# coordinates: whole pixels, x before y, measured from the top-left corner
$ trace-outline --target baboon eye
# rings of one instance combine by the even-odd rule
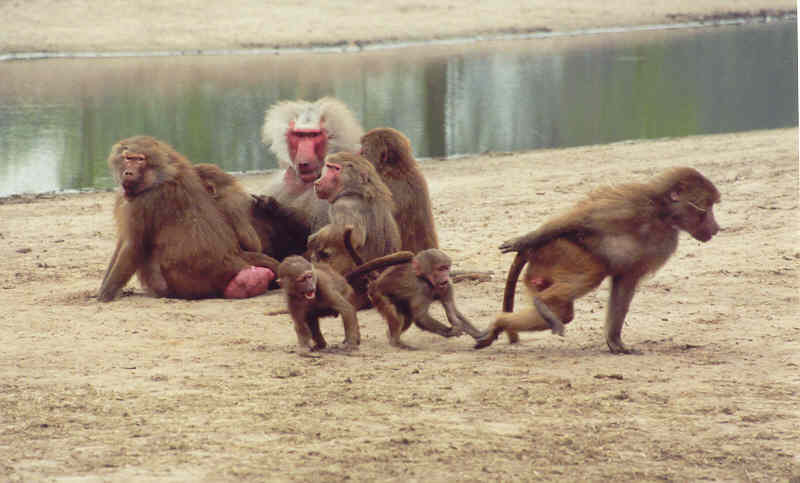
[[[318,255],[319,259],[324,260],[325,260],[331,257],[329,253],[325,251],[322,251],[318,253]]]

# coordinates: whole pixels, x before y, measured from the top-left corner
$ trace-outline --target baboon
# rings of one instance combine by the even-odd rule
[[[191,163],[168,144],[148,136],[137,136],[120,141],[112,147],[108,160],[110,169],[120,186],[114,211],[118,234],[117,244],[103,279],[98,295],[100,302],[113,300],[136,272],[144,287],[159,296],[193,299],[220,296],[231,298],[243,298],[265,293],[279,262],[261,253],[242,250],[237,235],[209,194]]]
[[[372,163],[391,192],[395,203],[394,216],[401,233],[402,248],[415,253],[428,248],[438,248],[438,241],[436,233],[427,182],[421,172],[412,152],[410,141],[402,132],[391,128],[378,128],[368,131],[361,139],[361,154]]]
[[[392,265],[409,262],[413,257],[413,253],[408,251],[401,251],[375,258],[365,263],[355,249],[353,245],[353,225],[327,225],[310,237],[308,243],[311,260],[316,263],[326,263],[339,273],[344,274],[348,282],[355,290],[353,302],[358,310],[370,308],[371,303],[367,294],[367,285],[369,281],[375,279],[380,270]]]
[[[301,212],[288,206],[279,204],[272,196],[253,196],[255,202],[252,208],[252,223],[262,243],[263,252],[281,261],[289,255],[297,255],[305,253],[307,249],[307,240],[310,233],[310,226]]]
[[[683,230],[701,242],[708,242],[719,230],[713,211],[714,204],[720,202],[720,194],[714,184],[693,168],[675,167],[644,183],[634,183],[599,188],[564,214],[554,217],[532,232],[504,243],[500,247],[502,252],[518,252],[508,274],[503,306],[503,311],[512,312],[516,281],[523,266],[528,263],[524,281],[533,296],[535,308],[516,313],[501,313],[476,344],[476,348],[489,346],[503,330],[508,332],[510,341],[516,343],[518,331],[556,329],[559,324],[569,322],[574,318],[573,301],[597,288],[606,276],[611,276],[611,290],[605,327],[607,345],[612,353],[631,353],[630,349],[621,342],[621,329],[638,283],[643,276],[653,273],[663,266],[677,248],[679,231]]]
[[[482,333],[471,324],[457,309],[454,299],[454,292],[449,275],[452,260],[445,253],[437,249],[427,249],[416,254],[411,262],[391,267],[382,272],[376,280],[369,283],[369,296],[377,309],[387,322],[389,343],[396,347],[408,349],[412,348],[400,340],[401,334],[408,329],[412,322],[422,329],[447,337],[457,336],[465,332],[477,339]],[[451,327],[446,326],[429,315],[429,308],[434,300],[439,300],[442,304]]]
[[[311,231],[316,231],[328,223],[328,208],[326,203],[315,196],[312,188],[315,180],[320,176],[325,156],[342,151],[356,152],[363,130],[355,116],[345,104],[333,97],[324,97],[314,102],[302,101],[283,101],[272,106],[266,111],[262,134],[263,143],[268,145],[277,158],[280,166],[286,168],[282,175],[274,179],[266,194],[274,197],[279,203],[298,210],[307,218]]]
[[[327,156],[321,177],[314,183],[317,196],[328,201],[330,225],[310,237],[309,244],[313,257],[319,258],[326,248],[338,244],[344,246],[343,234],[348,228],[350,233],[348,240],[355,251],[363,261],[367,262],[377,257],[396,252],[401,248],[400,232],[392,214],[393,204],[391,193],[374,168],[368,161],[359,155],[351,153],[339,153]],[[331,256],[324,260],[341,273],[345,273],[355,268],[356,264],[348,250],[338,250],[335,256]]]
[[[248,194],[234,176],[224,171],[217,165],[201,163],[194,166],[209,193],[234,229],[244,250],[262,252],[280,261],[288,255],[305,253],[307,238],[310,232],[308,224],[300,213],[286,206],[280,205],[274,198],[267,196],[256,196]]]
[[[262,252],[262,243],[252,223],[252,211],[254,200],[252,196],[247,193],[234,176],[226,172],[216,165],[207,163],[199,163],[194,165],[195,170],[201,179],[207,191],[216,202],[218,207],[234,230],[237,236],[242,249],[246,251]]]
[[[329,224],[309,236],[307,244],[309,257],[313,262],[326,263],[339,273],[344,274],[363,264],[364,260],[355,248],[354,243],[360,243],[355,238],[361,235],[354,233],[356,228],[352,225]]]
[[[300,347],[312,350],[319,350],[325,348],[327,344],[320,330],[318,318],[341,315],[345,333],[345,346],[350,349],[356,349],[360,343],[360,335],[355,306],[350,301],[354,291],[344,278],[325,264],[314,264],[299,256],[294,255],[286,258],[278,267],[278,281],[285,292],[288,308],[292,318]]]

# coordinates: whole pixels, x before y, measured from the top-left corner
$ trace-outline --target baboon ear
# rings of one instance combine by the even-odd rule
[[[389,159],[389,149],[387,148],[381,152],[381,162],[383,163],[387,163]]]
[[[682,179],[672,187],[669,193],[669,197],[670,201],[674,202],[678,202],[686,191],[688,187],[686,183]]]

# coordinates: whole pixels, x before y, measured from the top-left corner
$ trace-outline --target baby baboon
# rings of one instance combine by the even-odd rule
[[[411,262],[391,267],[384,271],[377,279],[369,284],[369,295],[375,306],[387,322],[389,342],[393,346],[401,348],[411,348],[400,340],[400,336],[413,322],[420,328],[446,337],[459,336],[465,331],[476,339],[482,334],[457,309],[454,300],[454,293],[449,274],[452,261],[445,253],[437,249],[427,249],[416,254]],[[446,326],[429,315],[429,308],[434,300],[439,300],[442,304],[451,327]]]
[[[327,344],[320,330],[318,318],[341,315],[345,333],[345,346],[350,349],[355,349],[360,343],[360,334],[355,308],[350,301],[354,291],[343,277],[324,264],[313,265],[302,257],[294,255],[286,258],[278,267],[278,280],[285,293],[289,309],[300,346],[312,350],[319,350],[325,348]]]
[[[621,329],[639,280],[662,267],[677,248],[679,230],[686,231],[702,243],[708,241],[720,230],[713,213],[713,205],[720,201],[720,193],[714,185],[694,168],[673,168],[645,183],[636,183],[598,188],[564,214],[553,218],[534,231],[501,244],[501,252],[518,252],[508,275],[503,308],[507,312],[513,311],[513,300],[516,281],[523,266],[528,263],[524,281],[533,296],[536,308],[516,313],[501,313],[477,343],[476,348],[488,347],[503,331],[508,331],[511,342],[516,342],[518,331],[556,329],[558,324],[572,321],[574,300],[597,288],[606,276],[613,278],[605,328],[607,344],[612,353],[631,353],[621,340]]]

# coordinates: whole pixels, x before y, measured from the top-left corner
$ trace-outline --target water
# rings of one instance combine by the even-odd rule
[[[509,151],[603,143],[636,138],[651,138],[796,126],[798,122],[797,23],[793,22],[671,31],[638,32],[520,41],[497,41],[457,47],[422,47],[380,52],[242,56],[93,59],[57,59],[0,63],[0,195],[112,186],[105,160],[114,141],[136,134],[149,134],[168,141],[194,162],[215,162],[231,172],[273,169],[277,162],[259,139],[264,110],[277,100],[334,95],[353,108],[366,129],[390,125],[408,134],[418,157],[442,157],[491,151]]]

